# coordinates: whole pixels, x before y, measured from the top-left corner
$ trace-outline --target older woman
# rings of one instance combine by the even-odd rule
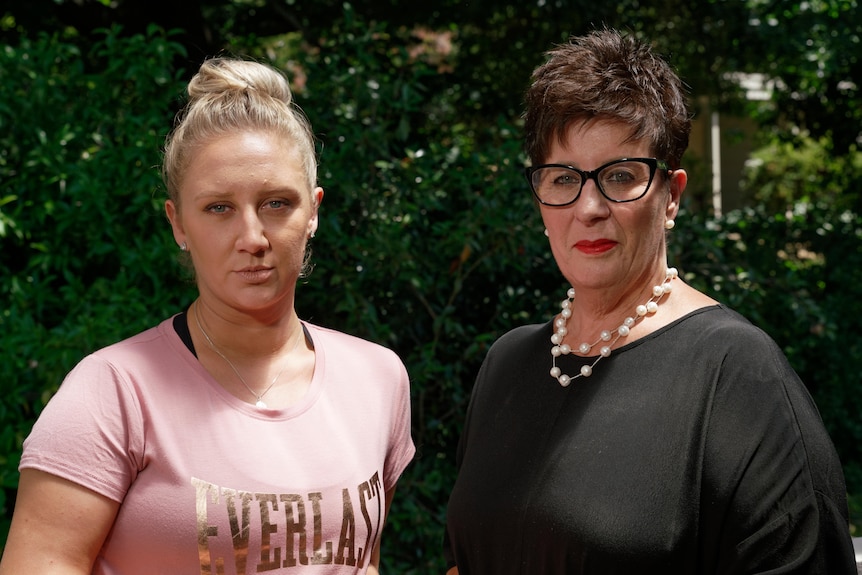
[[[133,574],[303,572],[334,574],[377,572],[381,531],[397,480],[415,452],[410,434],[408,377],[403,365],[391,350],[299,320],[294,307],[295,287],[303,269],[308,241],[316,232],[323,190],[317,186],[313,137],[305,118],[295,106],[285,77],[268,66],[239,60],[213,59],[204,63],[189,85],[189,102],[167,143],[163,173],[170,198],[165,207],[177,243],[193,264],[199,295],[187,310],[147,331],[86,357],[68,376],[39,419],[25,443],[17,502],[0,574],[59,573]]]
[[[526,100],[526,148],[533,165],[526,171],[558,267],[570,285],[558,315],[548,324],[522,327],[505,334],[489,351],[475,384],[457,457],[459,474],[448,505],[446,552],[451,574],[474,575],[769,573],[855,574],[849,534],[845,488],[840,464],[810,396],[773,340],[739,315],[684,283],[666,258],[666,236],[677,216],[688,175],[679,165],[689,139],[690,121],[680,80],[649,46],[609,29],[576,38],[550,52],[548,61],[536,70]]]

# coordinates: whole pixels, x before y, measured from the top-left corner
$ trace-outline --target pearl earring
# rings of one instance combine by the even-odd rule
[[[547,228],[545,228],[544,231],[544,235],[547,237],[549,237],[549,232]]]
[[[666,230],[670,230],[674,228],[675,224],[675,222],[673,219],[669,219],[665,222],[664,226]]]

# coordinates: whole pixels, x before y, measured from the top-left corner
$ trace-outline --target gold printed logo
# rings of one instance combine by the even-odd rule
[[[197,478],[190,478],[196,492],[196,505],[198,552],[201,574],[227,574],[226,565],[230,564],[237,575],[247,574],[250,553],[259,550],[259,560],[252,559],[253,565],[251,572],[258,573],[299,566],[332,564],[354,566],[363,564],[365,556],[379,536],[384,506],[379,475],[376,471],[370,479],[353,488],[344,487],[339,491],[296,493],[256,493],[219,486]],[[337,538],[325,539],[325,533],[341,533]],[[230,544],[225,540],[229,529]]]

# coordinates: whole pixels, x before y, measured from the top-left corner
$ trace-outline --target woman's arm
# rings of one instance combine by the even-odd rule
[[[0,575],[19,575],[25,573],[53,575],[90,574],[95,560],[114,521],[119,508],[119,503],[72,482],[44,472],[31,469],[22,469],[20,478],[17,497],[9,534],[0,565]]]
[[[369,575],[379,575],[380,555],[380,548],[382,537],[382,529],[381,531],[381,537],[379,537],[376,544],[373,549],[367,573]],[[384,515],[382,523],[385,527],[386,516],[388,516],[388,512],[394,497],[395,488],[394,487],[385,493],[385,500]]]

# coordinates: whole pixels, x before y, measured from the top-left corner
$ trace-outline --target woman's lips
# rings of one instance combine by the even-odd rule
[[[602,239],[593,241],[583,240],[576,243],[574,247],[581,252],[585,254],[599,254],[607,252],[618,244],[612,240]]]
[[[244,268],[235,272],[245,281],[251,283],[261,283],[265,282],[271,278],[273,274],[273,268],[262,266],[254,266],[252,267]]]

